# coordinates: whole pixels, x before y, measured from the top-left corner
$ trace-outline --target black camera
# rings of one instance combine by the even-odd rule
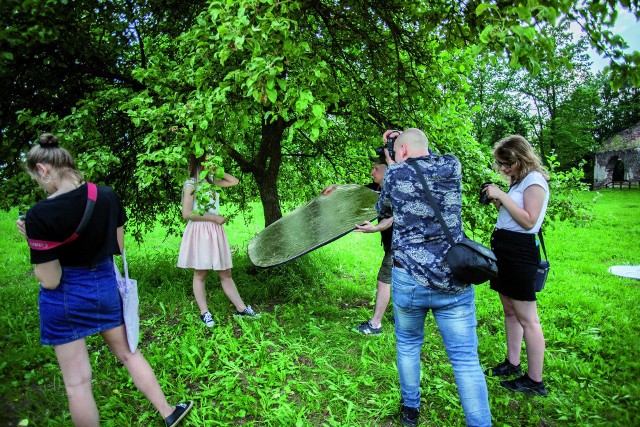
[[[385,146],[379,147],[375,149],[375,153],[379,156],[384,157],[385,154],[384,151],[385,148],[388,150],[390,158],[395,161],[394,143],[397,137],[398,136],[394,137],[388,137],[387,140],[387,144],[386,148]]]
[[[481,185],[479,201],[481,204],[488,205],[491,203],[491,200],[483,191],[486,187],[494,183],[492,182],[486,182]]]

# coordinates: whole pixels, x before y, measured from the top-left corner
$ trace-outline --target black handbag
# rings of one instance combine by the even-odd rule
[[[465,236],[460,242],[455,242],[449,229],[437,205],[434,200],[423,174],[414,162],[408,162],[416,171],[421,182],[428,201],[434,212],[451,246],[446,255],[445,258],[451,269],[453,276],[458,280],[470,284],[480,284],[492,278],[496,278],[498,274],[497,259],[492,250],[481,244],[470,239]]]
[[[550,269],[550,264],[547,255],[542,232],[542,227],[538,233],[539,237],[540,245],[543,251],[545,259],[540,261],[536,274],[535,278],[534,287],[535,292],[539,292],[544,288],[548,274]]]

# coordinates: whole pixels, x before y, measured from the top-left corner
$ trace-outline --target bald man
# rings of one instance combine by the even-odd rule
[[[376,208],[381,219],[394,217],[392,241],[393,266],[392,275],[392,298],[394,310],[398,369],[402,399],[401,423],[405,426],[418,425],[420,402],[420,354],[424,339],[424,325],[427,312],[432,312],[443,340],[454,374],[467,426],[491,426],[491,419],[486,382],[478,359],[474,288],[453,278],[444,256],[450,247],[443,230],[428,202],[416,171],[412,165],[416,165],[426,179],[433,197],[455,240],[460,241],[463,235],[461,216],[461,164],[454,155],[437,155],[429,152],[427,136],[420,129],[407,129],[398,136],[394,145],[396,163],[389,166],[384,177],[382,189]],[[383,139],[391,132],[386,131]]]

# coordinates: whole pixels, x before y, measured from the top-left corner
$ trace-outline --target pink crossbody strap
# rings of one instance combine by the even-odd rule
[[[49,250],[57,247],[61,245],[69,243],[77,239],[82,231],[85,229],[91,217],[97,198],[97,187],[95,184],[87,182],[88,195],[84,213],[82,218],[75,232],[68,238],[62,242],[55,242],[32,239],[27,238],[29,247],[34,250]]]

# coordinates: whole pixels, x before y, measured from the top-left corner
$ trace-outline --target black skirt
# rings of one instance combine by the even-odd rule
[[[490,288],[514,300],[527,301],[536,301],[536,294],[534,290],[534,283],[537,270],[540,260],[540,253],[536,243],[535,234],[525,233],[496,229],[491,236],[491,247],[497,257],[498,273],[498,278],[490,280]]]

